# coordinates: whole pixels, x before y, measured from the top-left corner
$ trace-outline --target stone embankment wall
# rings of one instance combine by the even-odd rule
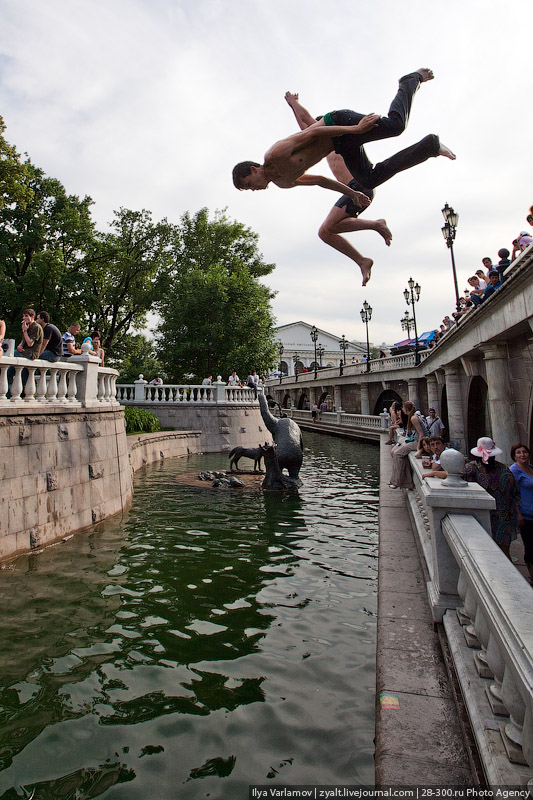
[[[122,408],[110,406],[106,408],[60,408],[34,409],[14,408],[0,417],[0,560],[40,548],[125,509],[131,500],[132,492],[131,470]]]
[[[161,432],[131,435],[127,439],[132,473],[145,466],[167,458],[180,457],[202,452],[199,446],[200,440],[200,431],[167,431]]]
[[[257,404],[236,404],[218,405],[149,403],[145,404],[135,403],[136,407],[148,410],[157,416],[163,426],[182,431],[199,431],[198,452],[229,452],[234,446],[255,447],[266,442],[271,443],[272,438],[263,421]]]

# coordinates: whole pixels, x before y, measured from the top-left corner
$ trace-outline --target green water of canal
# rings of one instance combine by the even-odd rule
[[[305,433],[304,485],[296,497],[237,490],[191,489],[176,484],[176,474],[228,466],[221,454],[176,459],[143,469],[136,477],[134,505],[125,517],[102,524],[40,554],[20,558],[0,572],[0,799],[28,798],[35,789],[35,800],[102,798],[108,800],[247,799],[248,785],[373,784],[373,763],[377,554],[378,447]]]

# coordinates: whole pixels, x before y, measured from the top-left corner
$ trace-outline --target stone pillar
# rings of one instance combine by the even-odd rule
[[[453,366],[449,366],[445,368],[445,379],[448,414],[450,446],[465,454],[466,442],[464,413],[461,395],[461,389],[459,373],[457,368]]]
[[[360,383],[361,401],[361,414],[366,415],[370,415],[369,392],[369,387],[368,383]]]
[[[416,378],[408,378],[408,397],[409,401],[413,402],[416,408],[419,409],[418,383],[418,381]]]
[[[427,393],[428,401],[428,408],[434,408],[438,417],[441,411],[440,406],[437,379],[435,374],[426,376]]]
[[[101,405],[98,396],[98,378],[99,358],[96,356],[88,355],[88,352],[83,354],[71,356],[68,363],[77,363],[84,367],[84,371],[77,374],[77,398],[84,407],[89,407]]]
[[[342,401],[341,388],[339,384],[334,385],[334,403],[336,411],[342,410]]]
[[[135,393],[134,398],[136,403],[143,403],[145,400],[145,391],[144,387],[149,383],[143,378],[143,374],[140,374],[138,380],[134,382],[135,386]]]
[[[502,455],[497,457],[498,461],[507,464],[511,464],[510,453],[510,448],[519,438],[515,407],[509,393],[510,381],[508,353],[506,345],[483,345],[481,349],[484,355],[488,392],[487,398],[491,428],[490,434],[499,448],[503,451]]]

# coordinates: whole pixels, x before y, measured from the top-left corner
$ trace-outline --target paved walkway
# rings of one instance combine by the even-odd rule
[[[376,786],[408,785],[413,786],[475,786],[475,782],[461,730],[457,709],[448,679],[437,632],[434,627],[428,605],[425,581],[403,491],[388,489],[391,471],[390,448],[381,444],[381,455],[379,523],[380,527],[378,600],[376,726]]]

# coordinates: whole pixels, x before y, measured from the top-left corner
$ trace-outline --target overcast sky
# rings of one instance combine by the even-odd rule
[[[336,0],[133,0],[0,0],[0,111],[7,125],[7,139],[73,193],[94,198],[93,216],[103,230],[117,208],[149,209],[155,218],[177,222],[184,211],[223,209],[258,233],[264,258],[277,266],[265,282],[278,293],[273,304],[279,325],[301,319],[349,339],[365,339],[359,311],[365,298],[374,308],[369,337],[376,343],[403,339],[399,321],[406,308],[402,293],[411,275],[423,288],[416,309],[420,332],[434,327],[455,308],[450,256],[440,230],[443,224],[441,209],[446,201],[460,214],[455,250],[460,292],[485,255],[493,257],[526,227],[525,216],[533,200],[532,163],[531,3],[520,0],[450,0],[446,3]],[[338,196],[317,186],[282,190],[272,186],[265,192],[237,192],[231,181],[231,169],[238,160],[261,160],[270,144],[297,129],[283,94],[295,90],[314,116],[339,107],[386,114],[400,76],[421,66],[433,67],[436,80],[422,85],[415,98],[409,126],[401,138],[368,145],[368,156],[375,162],[433,132],[458,155],[455,163],[441,156],[400,175],[378,189],[367,218],[385,217],[395,237],[390,249],[374,231],[349,235],[352,243],[375,261],[371,282],[363,290],[357,265],[321,242],[315,232]],[[326,161],[312,172],[330,175]]]

